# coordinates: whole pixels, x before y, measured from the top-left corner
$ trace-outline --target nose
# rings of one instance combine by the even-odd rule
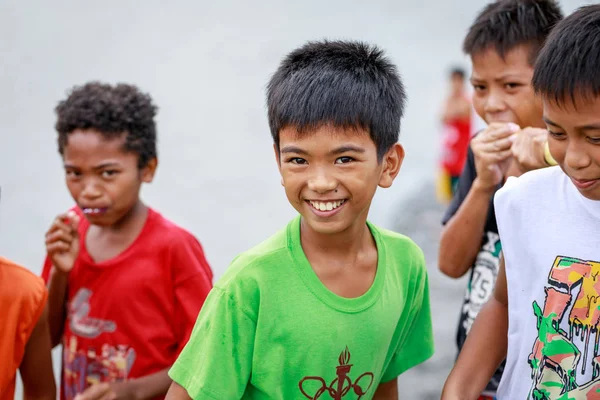
[[[586,146],[583,140],[569,140],[569,142],[566,149],[564,161],[566,165],[570,168],[574,170],[579,170],[587,167],[591,164],[591,159],[585,150]]]
[[[321,168],[316,170],[313,176],[309,179],[308,184],[308,188],[313,191],[319,193],[326,193],[333,190],[337,188],[338,184],[337,180],[329,174],[327,172],[324,168]]]
[[[92,181],[87,181],[89,182],[84,182],[84,186],[83,189],[80,194],[82,198],[86,199],[87,200],[94,200],[102,196],[102,191],[100,187],[97,183]]]
[[[487,98],[485,103],[484,110],[487,113],[492,114],[504,111],[506,107],[503,97],[499,90],[490,90],[489,96]]]

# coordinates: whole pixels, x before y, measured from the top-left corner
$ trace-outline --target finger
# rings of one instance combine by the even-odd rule
[[[480,148],[478,149],[480,153],[493,153],[510,149],[512,145],[512,141],[508,138],[489,142],[485,143],[482,143]]]
[[[71,245],[61,241],[59,241],[47,245],[46,248],[47,253],[50,255],[57,253],[66,252],[70,250]]]
[[[487,139],[488,141],[492,141],[507,138],[519,132],[519,126],[515,124],[510,123],[500,127],[499,127],[489,132]]]
[[[67,232],[72,230],[71,226],[67,223],[68,219],[67,214],[59,214],[54,220],[51,225],[51,226],[48,230],[47,234],[48,234],[57,230],[61,229],[67,231]]]
[[[507,159],[512,157],[512,150],[508,150],[497,152],[492,154],[493,159],[497,162],[503,161]]]
[[[109,383],[99,383],[93,385],[75,397],[75,400],[101,400],[108,399],[107,395],[111,394],[111,389]]]
[[[62,241],[70,244],[74,239],[74,235],[71,233],[64,230],[58,230],[51,233],[46,236],[46,240],[45,242],[47,245],[57,241]]]

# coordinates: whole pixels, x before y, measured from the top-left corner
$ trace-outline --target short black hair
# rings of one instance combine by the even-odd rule
[[[125,150],[137,153],[139,157],[138,164],[139,169],[145,167],[150,160],[157,157],[156,142],[157,138],[156,127],[154,119],[157,109],[149,95],[141,92],[136,86],[122,83],[114,86],[94,81],[72,88],[67,98],[59,102],[55,109],[57,116],[55,127],[58,133],[58,145],[59,153],[63,156],[64,148],[67,144],[69,134],[78,129],[94,129],[107,138],[115,138],[125,134]]]
[[[536,92],[544,97],[561,105],[568,101],[575,105],[577,98],[587,100],[600,96],[600,4],[581,7],[558,24],[542,50],[536,64],[532,81],[533,86]]]
[[[279,149],[279,131],[285,127],[294,126],[299,132],[317,128],[323,124],[331,123],[335,126],[363,128],[368,131],[377,148],[378,160],[398,141],[401,119],[403,115],[406,96],[404,87],[396,67],[385,56],[383,50],[367,43],[354,41],[332,41],[324,40],[307,43],[286,56],[270,80],[267,87],[267,100],[269,124],[274,143]]]
[[[529,64],[533,66],[540,50],[553,27],[564,17],[559,4],[554,0],[497,0],[483,8],[470,28],[463,42],[463,51],[470,56],[493,48],[503,60],[508,52],[521,45],[529,45]]]

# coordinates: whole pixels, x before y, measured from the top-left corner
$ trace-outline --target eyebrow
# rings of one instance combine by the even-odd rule
[[[120,165],[119,163],[115,162],[107,162],[103,163],[93,167],[93,169],[99,170],[100,169],[108,168],[109,167],[119,167]],[[64,168],[78,169],[78,167],[71,164],[65,163],[64,166]]]
[[[587,125],[576,127],[576,129],[581,131],[594,130],[600,130],[600,124],[593,124],[591,125]],[[555,126],[556,127],[560,127],[559,125],[545,117],[543,117],[544,122],[549,125]]]
[[[516,74],[507,74],[500,77],[494,79],[494,81],[501,82],[499,81],[514,80],[522,80],[526,78],[520,76]],[[481,78],[475,76],[471,76],[470,79],[471,82],[485,82],[485,80]]]
[[[365,153],[365,149],[357,146],[348,144],[349,145],[343,145],[329,152],[329,155],[335,155],[344,153],[349,152],[361,153]],[[305,155],[308,155],[308,152],[299,147],[295,146],[286,146],[281,149],[281,153],[293,153]]]
[[[542,118],[543,120],[546,124],[558,127],[560,126],[546,117],[544,115]]]

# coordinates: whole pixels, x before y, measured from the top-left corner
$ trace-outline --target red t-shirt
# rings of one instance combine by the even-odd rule
[[[80,253],[68,278],[67,317],[64,326],[61,399],[71,399],[93,383],[122,381],[155,373],[171,366],[188,340],[200,309],[212,286],[212,272],[205,258],[201,245],[190,233],[149,209],[147,220],[141,232],[132,245],[113,259],[96,263],[86,250],[85,237],[90,224],[80,211],[76,209],[81,218],[79,229],[80,241]],[[51,268],[51,261],[46,257],[42,277],[48,282]]]
[[[443,142],[442,149],[442,167],[452,176],[459,176],[462,172],[467,156],[468,145],[471,137],[471,121],[455,119],[444,124]]]

